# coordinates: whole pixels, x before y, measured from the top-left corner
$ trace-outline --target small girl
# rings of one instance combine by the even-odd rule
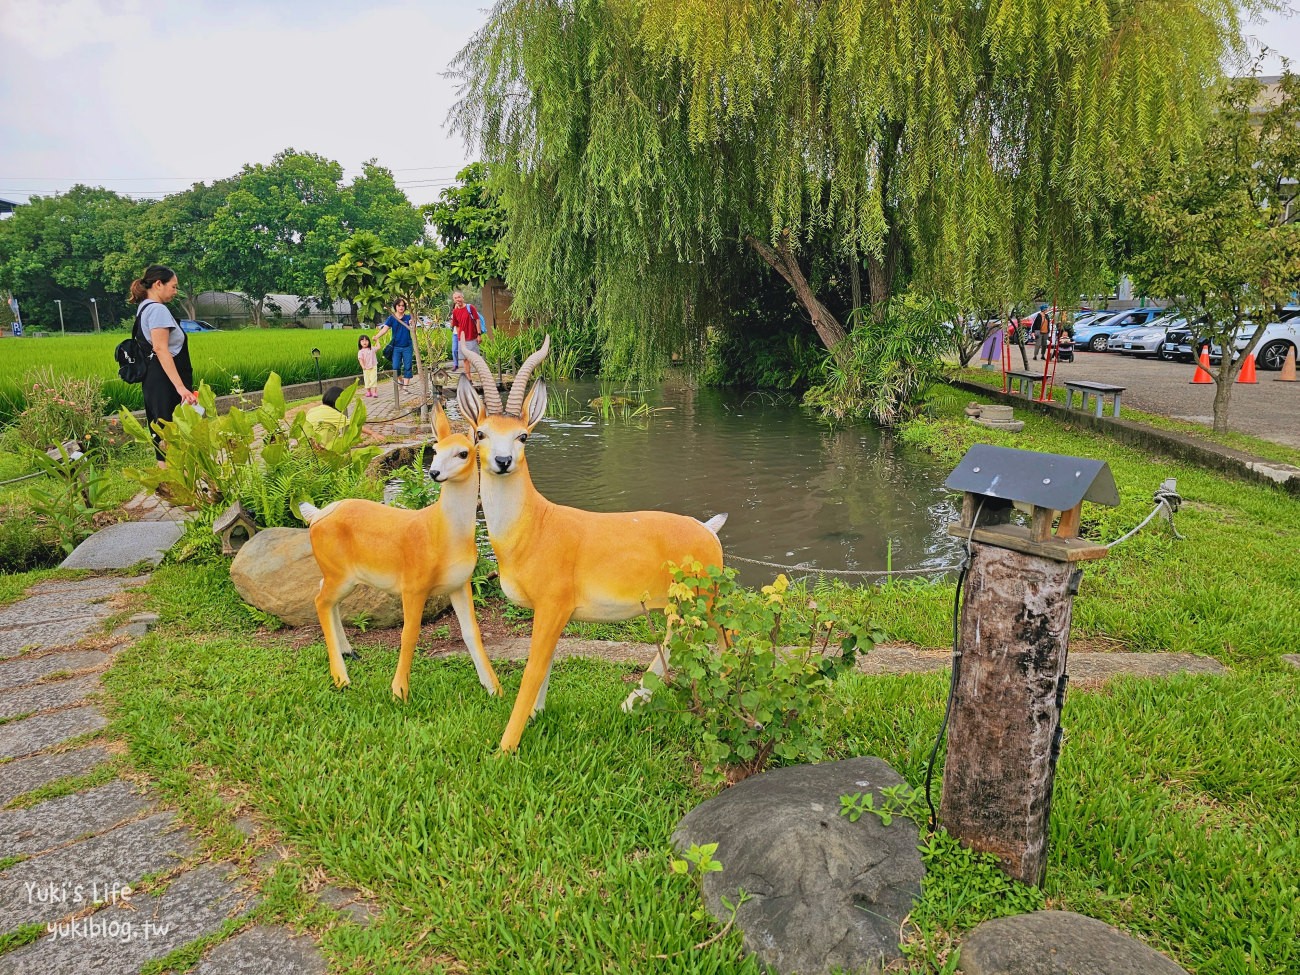
[[[358,344],[358,360],[363,372],[364,397],[377,397],[377,358],[375,350],[371,346],[370,336],[364,334],[359,337]]]

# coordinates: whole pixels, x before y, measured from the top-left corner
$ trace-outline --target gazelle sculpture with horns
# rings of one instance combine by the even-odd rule
[[[332,678],[338,688],[350,684],[343,656],[352,652],[340,619],[339,604],[360,583],[400,596],[404,612],[399,661],[391,686],[393,695],[405,701],[409,694],[409,677],[425,604],[431,594],[449,594],[463,637],[483,686],[493,696],[501,693],[499,681],[485,652],[473,606],[470,580],[478,558],[475,534],[479,477],[475,447],[466,434],[454,434],[441,404],[435,404],[434,429],[436,439],[428,475],[442,487],[438,501],[419,511],[404,510],[361,499],[340,499],[319,510],[307,502],[299,507],[309,527],[312,550],[323,576],[315,603],[327,647]]]
[[[516,750],[529,717],[543,709],[556,642],[568,621],[619,621],[666,606],[671,579],[666,564],[695,560],[708,565],[722,565],[722,550],[717,534],[727,516],[722,513],[705,524],[691,517],[658,511],[596,513],[555,504],[543,497],[532,484],[524,451],[528,435],[545,413],[548,392],[540,377],[525,398],[528,378],[549,351],[549,335],[540,349],[531,355],[516,375],[504,408],[493,377],[483,358],[471,351],[462,350],[482,380],[484,399],[480,399],[468,377],[459,379],[458,406],[473,430],[481,463],[481,501],[491,543],[497,556],[502,589],[511,601],[535,610],[529,653],[520,688],[499,747],[507,752]],[[658,654],[651,668],[662,675],[666,661]]]

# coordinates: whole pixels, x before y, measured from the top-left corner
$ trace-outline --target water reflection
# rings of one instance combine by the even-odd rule
[[[724,510],[730,515],[721,537],[727,554],[787,565],[803,563],[827,569],[881,570],[886,567],[888,543],[893,542],[893,569],[936,567],[954,562],[957,544],[944,529],[957,516],[955,498],[941,487],[949,471],[922,453],[905,449],[880,430],[865,424],[832,431],[820,426],[803,411],[724,391],[669,384],[645,396],[652,405],[673,407],[647,421],[584,421],[576,414],[539,424],[529,441],[528,456],[536,487],[555,502],[598,511],[664,509],[704,518]],[[600,393],[594,384],[575,383],[553,386],[553,394],[585,404]],[[750,584],[766,582],[779,570],[737,563],[743,581]]]

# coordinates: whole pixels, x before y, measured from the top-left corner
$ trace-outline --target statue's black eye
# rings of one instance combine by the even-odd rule
[[[469,454],[468,450],[464,450],[459,453],[459,457],[462,459],[468,458]]]
[[[522,443],[526,443],[528,439],[528,433],[523,433],[519,435],[518,440]]]
[[[476,431],[475,438],[476,442],[479,442],[485,439],[486,434],[482,431]]]

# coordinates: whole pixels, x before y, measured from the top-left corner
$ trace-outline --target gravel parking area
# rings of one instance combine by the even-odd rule
[[[1212,426],[1215,385],[1191,385],[1196,366],[1108,353],[1096,353],[1079,351],[1074,362],[1059,362],[1056,374],[1058,388],[1067,380],[1093,381],[1125,386],[1122,406]],[[1288,383],[1273,381],[1279,373],[1260,370],[1257,385],[1236,384],[1231,399],[1229,421],[1232,430],[1300,449],[1300,382]],[[1019,351],[1012,349],[1013,366],[1019,369]],[[1043,364],[1030,359],[1031,372]]]

